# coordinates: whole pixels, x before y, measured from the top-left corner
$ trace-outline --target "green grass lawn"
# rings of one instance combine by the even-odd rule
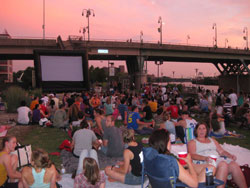
[[[23,144],[31,144],[33,149],[37,148],[41,148],[45,150],[49,153],[54,152],[60,152],[59,147],[63,140],[68,139],[70,139],[69,138],[66,132],[62,130],[60,130],[56,128],[44,128],[37,126],[32,126],[30,130],[30,131],[22,133],[21,128],[18,132],[19,136],[18,140]],[[228,137],[217,139],[222,145],[225,142],[229,144],[236,145],[238,145],[245,148],[250,149],[250,130],[247,130],[239,129],[235,126],[231,126],[233,127],[228,129],[231,131],[235,130],[236,132],[245,136],[245,138],[228,138]],[[54,156],[50,155],[51,160],[55,163],[56,166],[60,168],[61,161],[60,156]],[[147,137],[149,136],[145,136],[137,135],[135,140],[140,141],[143,137]],[[122,125],[122,122],[118,121],[116,124],[118,127]]]
[[[65,131],[54,128],[44,128],[40,127],[36,126],[38,127],[33,128],[30,132],[21,139],[20,140],[21,143],[24,144],[31,144],[33,150],[37,148],[41,148],[48,152],[48,153],[55,152],[60,152],[59,147],[59,145],[66,139],[70,139]],[[58,156],[50,155],[50,159],[55,163],[56,167],[60,167],[61,161],[60,156]]]

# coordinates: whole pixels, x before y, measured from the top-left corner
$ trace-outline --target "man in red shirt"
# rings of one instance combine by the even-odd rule
[[[177,119],[179,115],[178,112],[178,107],[179,106],[175,105],[174,101],[171,100],[170,104],[172,104],[167,108],[168,109],[166,110],[171,112],[171,118],[173,119]]]

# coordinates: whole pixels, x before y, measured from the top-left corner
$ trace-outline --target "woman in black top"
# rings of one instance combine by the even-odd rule
[[[105,168],[105,172],[107,176],[108,176],[110,181],[117,181],[130,185],[140,185],[141,183],[141,172],[142,168],[139,155],[142,151],[142,147],[143,147],[141,143],[137,143],[134,138],[134,130],[132,129],[126,129],[123,133],[123,141],[128,144],[128,148],[124,150],[123,156],[124,160],[124,161],[120,162],[115,166],[109,166]]]

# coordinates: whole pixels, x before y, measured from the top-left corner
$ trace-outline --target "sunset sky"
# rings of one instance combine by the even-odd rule
[[[212,28],[214,22],[217,24],[218,36],[218,47],[224,47],[226,37],[228,40],[228,45],[234,48],[244,48],[247,42],[243,40],[243,28],[247,26],[250,31],[250,0],[87,0],[45,0],[46,14],[46,38],[55,38],[60,34],[65,41],[69,35],[82,35],[79,31],[80,27],[87,26],[87,18],[82,16],[82,9],[93,9],[95,13],[95,17],[90,16],[90,38],[94,40],[110,40],[125,41],[131,38],[138,41],[140,37],[140,31],[143,31],[143,40],[146,42],[157,42],[160,36],[157,30],[159,26],[157,21],[160,15],[164,23],[163,28],[163,43],[183,44],[187,44],[187,35],[191,36],[188,42],[191,45],[212,46],[213,37],[215,32]],[[5,28],[12,37],[37,38],[42,38],[43,10],[43,0],[0,0],[0,34]],[[175,71],[175,77],[189,77],[195,75],[195,68],[197,68],[207,76],[212,76],[216,73],[219,74],[215,67],[211,64],[183,63],[165,63],[161,67],[161,72],[166,76],[172,76],[172,71]],[[14,70],[24,69],[27,65],[31,65],[31,62],[23,61],[21,62],[15,62]],[[157,74],[157,68],[152,62],[149,66],[149,73]],[[97,63],[90,62],[96,66],[107,66],[107,63]]]

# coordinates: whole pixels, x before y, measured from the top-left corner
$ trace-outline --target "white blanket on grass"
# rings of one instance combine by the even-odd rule
[[[250,154],[250,150],[244,148],[237,145],[238,146],[236,146],[229,144],[224,143],[222,146],[225,150],[235,155],[236,155],[237,159],[236,162],[240,165],[248,164],[250,167],[250,157],[249,159]],[[74,181],[71,177],[71,174],[66,174],[62,175],[62,178],[59,184],[60,184],[64,187],[62,188],[69,188],[73,187],[74,183]],[[109,182],[107,179],[106,181],[106,188],[140,188],[141,186],[142,185],[135,186],[131,186],[116,182]],[[182,151],[186,151],[187,150],[186,145],[172,145],[172,146],[171,150],[173,154],[177,156],[177,153]],[[144,185],[146,185],[148,184],[148,180],[147,180]]]
[[[64,188],[73,188],[74,186],[74,181],[71,177],[71,174],[64,174],[63,176],[62,174],[62,178],[61,181],[57,182]],[[106,183],[105,187],[108,188],[141,188],[141,185],[131,186],[132,185],[127,185],[117,182],[110,182],[107,180],[106,179]],[[144,184],[144,186],[145,188],[147,184],[148,186],[148,180],[146,180]]]

